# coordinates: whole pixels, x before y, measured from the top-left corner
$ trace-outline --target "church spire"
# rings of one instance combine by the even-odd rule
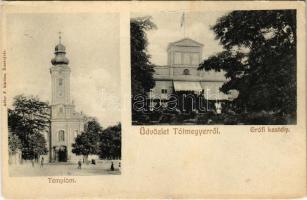
[[[53,65],[64,64],[68,65],[69,64],[69,60],[66,58],[65,53],[66,55],[66,50],[65,46],[61,43],[62,41],[61,32],[59,32],[59,42],[55,47],[55,56],[51,61],[51,62]]]

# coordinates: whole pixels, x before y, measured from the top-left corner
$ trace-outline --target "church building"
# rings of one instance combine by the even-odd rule
[[[74,142],[77,135],[81,133],[84,129],[84,125],[86,121],[86,117],[81,113],[75,112],[75,105],[74,105],[70,95],[70,81],[71,67],[68,65],[69,61],[66,57],[66,51],[65,47],[61,42],[61,36],[58,43],[55,47],[55,57],[51,60],[52,66],[50,69],[51,79],[51,124],[51,132],[49,138],[49,156],[50,162],[63,162],[72,161],[80,159],[72,151],[72,145]]]
[[[200,63],[203,58],[203,44],[189,38],[183,38],[181,40],[169,43],[167,50],[167,66],[156,66],[155,68],[154,79],[156,84],[154,88],[150,91],[149,96],[151,106],[155,106],[155,100],[159,99],[162,105],[166,103],[169,99],[171,94],[178,91],[191,91],[198,94],[204,93],[205,99],[215,101],[218,108],[219,109],[221,105],[220,102],[225,100],[229,100],[232,96],[226,95],[219,90],[226,80],[223,72],[197,70]]]

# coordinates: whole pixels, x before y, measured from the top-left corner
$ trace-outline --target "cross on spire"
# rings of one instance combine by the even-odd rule
[[[184,39],[186,36],[186,18],[185,13],[184,11],[181,17],[180,27],[183,28],[184,34]]]
[[[61,30],[59,33],[59,42],[61,45]]]

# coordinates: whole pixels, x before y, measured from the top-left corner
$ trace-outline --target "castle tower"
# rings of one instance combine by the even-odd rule
[[[84,125],[84,117],[79,113],[75,112],[75,107],[71,101],[70,96],[70,75],[71,69],[68,65],[69,61],[66,57],[66,50],[65,46],[61,42],[61,36],[59,36],[59,43],[55,47],[54,58],[51,59],[52,67],[50,68],[51,80],[51,126],[50,149],[49,151],[50,155],[50,161],[61,162],[65,162],[71,160],[76,156],[71,152],[75,137],[83,131]]]

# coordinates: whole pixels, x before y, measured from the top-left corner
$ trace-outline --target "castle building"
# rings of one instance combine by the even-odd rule
[[[203,44],[200,43],[189,38],[184,38],[178,41],[170,43],[167,48],[167,66],[156,66],[155,68],[154,79],[156,84],[154,88],[150,90],[149,96],[151,107],[155,106],[155,100],[159,99],[162,105],[166,103],[169,99],[171,94],[178,91],[191,91],[197,94],[204,93],[205,99],[209,100],[216,101],[216,107],[220,108],[220,102],[226,100],[230,100],[232,96],[226,95],[219,90],[226,80],[224,72],[197,70],[198,67],[203,57]]]
[[[79,159],[76,155],[72,153],[72,145],[77,135],[81,133],[84,129],[86,118],[83,114],[75,111],[75,106],[72,101],[70,95],[70,81],[71,67],[69,67],[69,61],[66,57],[66,51],[65,47],[61,42],[61,36],[58,43],[55,47],[55,57],[51,60],[52,66],[50,69],[51,79],[51,92],[52,90],[51,98],[51,131],[49,139],[49,158],[51,162],[64,162],[71,161]]]

